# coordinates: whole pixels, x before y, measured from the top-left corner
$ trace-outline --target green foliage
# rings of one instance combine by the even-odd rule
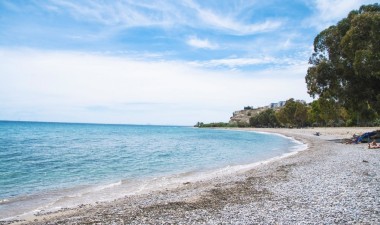
[[[205,124],[202,122],[197,122],[197,124],[193,126],[196,127],[201,127]]]
[[[380,36],[380,7],[378,3],[371,5],[363,6],[358,10],[350,12],[347,18],[342,19],[338,24],[330,27],[318,34],[314,41],[314,52],[310,58],[309,63],[313,65],[308,68],[306,78],[308,93],[313,97],[319,96],[320,100],[320,110],[312,106],[313,110],[316,110],[312,116],[316,121],[321,119],[325,122],[330,121],[336,121],[341,116],[339,110],[342,106],[349,111],[357,114],[357,120],[368,121],[373,120],[380,111]]]
[[[337,121],[339,118],[339,104],[335,101],[333,99],[321,98],[317,100],[319,101],[318,102],[321,110],[321,115],[320,113],[321,118],[325,125],[328,124],[326,125],[332,126],[336,120]]]
[[[285,106],[278,111],[277,114],[277,118],[283,125],[288,126],[292,126],[303,127],[305,124],[308,118],[308,108],[306,104],[300,101],[296,101],[292,98],[288,100],[287,99]]]
[[[350,119],[348,119],[345,124],[348,128],[349,127],[355,126],[355,124],[354,120]]]
[[[310,102],[310,106],[308,110],[308,119],[309,123],[313,126],[320,126],[323,122],[323,121],[321,117],[322,113],[320,105],[318,100],[316,100],[311,103]]]
[[[243,122],[238,122],[237,125],[239,128],[249,127],[249,123]]]
[[[261,127],[261,123],[260,125],[258,118],[258,115],[254,115],[256,116],[251,117],[249,121],[250,122],[250,126],[255,127]]]
[[[378,118],[373,121],[373,126],[380,126],[380,118]]]
[[[278,119],[277,118],[273,109],[268,109],[250,118],[250,126],[257,127],[275,127],[279,125]]]
[[[347,110],[337,102],[330,99],[319,98],[318,100],[314,100],[310,105],[308,111],[308,121],[311,125],[316,126],[351,126],[355,125],[354,116]]]
[[[305,126],[305,123],[308,117],[307,114],[307,108],[306,104],[300,103],[301,102],[296,102],[296,109],[294,113],[294,119],[295,123],[298,127],[302,127]]]

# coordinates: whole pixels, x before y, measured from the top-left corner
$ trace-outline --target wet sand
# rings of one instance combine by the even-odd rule
[[[83,205],[73,209],[66,209],[53,213],[41,213],[26,220],[12,223],[19,224],[304,224],[332,224],[380,224],[380,149],[368,149],[366,144],[342,144],[342,139],[351,137],[352,134],[375,130],[380,128],[332,128],[298,129],[252,129],[248,128],[243,130],[279,133],[307,143],[308,149],[280,159],[262,163],[247,171],[243,171],[232,174],[221,174],[211,179],[201,181],[180,183],[176,188],[164,189],[134,196],[130,196],[110,202],[99,203],[94,205]],[[320,136],[313,135],[320,131]]]

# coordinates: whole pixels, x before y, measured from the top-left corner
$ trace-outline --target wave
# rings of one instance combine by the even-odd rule
[[[94,191],[99,191],[111,188],[122,185],[123,183],[123,181],[121,180],[119,181],[114,183],[103,185],[97,186]],[[126,180],[125,181],[126,183]]]
[[[0,205],[7,203],[11,200],[8,199],[0,199]]]

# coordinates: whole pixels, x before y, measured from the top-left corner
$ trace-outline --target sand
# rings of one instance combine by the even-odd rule
[[[326,128],[304,129],[243,129],[249,131],[274,132],[294,138],[308,144],[308,149],[286,157],[259,164],[248,170],[237,172],[233,174],[220,174],[213,178],[201,181],[180,183],[176,188],[158,190],[140,195],[130,196],[110,202],[106,202],[93,205],[83,205],[73,209],[66,209],[53,213],[41,213],[24,221],[12,221],[16,224],[333,224],[380,224],[380,149],[368,149],[366,144],[342,144],[342,139],[351,137],[355,133],[360,133],[380,129],[380,128]],[[320,132],[320,136],[313,135]]]

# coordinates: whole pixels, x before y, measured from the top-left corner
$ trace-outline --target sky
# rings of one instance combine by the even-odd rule
[[[291,98],[312,101],[306,90],[305,77],[308,66],[308,60],[313,50],[313,40],[318,33],[341,20],[352,10],[357,9],[362,5],[377,3],[371,0],[175,0],[138,0],[103,1],[88,0],[0,0],[0,120],[135,124],[168,125],[193,125],[199,122],[228,122],[234,111],[241,110],[245,106],[259,107]]]

